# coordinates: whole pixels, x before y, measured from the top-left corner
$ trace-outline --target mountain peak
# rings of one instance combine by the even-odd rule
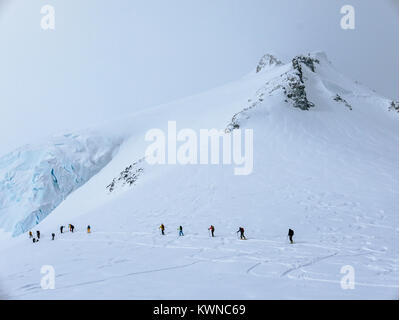
[[[282,61],[281,61],[273,55],[271,54],[265,54],[260,60],[256,69],[256,73],[258,73],[266,69],[267,70],[268,70],[276,66],[282,65],[283,64]]]

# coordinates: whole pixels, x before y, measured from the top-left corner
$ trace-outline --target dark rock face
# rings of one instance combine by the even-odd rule
[[[307,66],[314,73],[316,69],[314,64],[319,64],[319,60],[316,59],[309,56],[301,56],[296,57],[292,60],[293,72],[287,75],[287,79],[288,87],[283,88],[284,92],[288,99],[293,101],[293,106],[302,110],[308,110],[314,106],[314,104],[308,100],[306,90],[303,72],[303,65]]]
[[[294,69],[301,69],[300,66],[301,64],[305,64],[312,72],[315,72],[316,71],[315,64],[319,64],[321,62],[317,59],[313,58],[309,56],[305,56],[301,55],[294,58],[293,58],[292,62]]]
[[[389,109],[391,111],[395,111],[399,112],[399,101],[392,101],[390,106]]]
[[[303,81],[301,81],[299,76],[293,75],[291,75],[287,77],[288,87],[284,87],[284,92],[288,99],[291,99],[293,102],[293,106],[302,110],[308,110],[313,107],[314,107],[314,104],[308,100],[306,90],[306,88]]]

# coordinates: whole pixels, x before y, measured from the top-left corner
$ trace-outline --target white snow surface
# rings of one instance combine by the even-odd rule
[[[53,143],[37,149],[26,148],[2,158],[0,162],[1,186],[1,228],[6,231],[0,234],[0,294],[11,299],[399,299],[399,131],[399,113],[389,110],[391,101],[356,83],[337,72],[321,52],[310,55],[317,60],[314,72],[301,63],[307,99],[315,105],[308,110],[297,109],[281,88],[287,85],[285,76],[295,71],[291,63],[278,64],[211,91],[144,111],[96,129],[103,134],[85,143],[65,142],[68,146],[63,148]],[[152,128],[166,129],[168,120],[177,121],[178,129],[226,129],[234,118],[241,129],[254,129],[254,171],[249,176],[234,176],[234,165],[150,165],[141,160],[149,143],[144,140],[145,133]],[[8,231],[36,208],[32,204],[49,203],[55,209],[31,231],[40,230],[43,238],[35,244],[24,234],[11,238]],[[118,181],[112,193],[106,187],[132,164],[132,170],[142,169],[132,185]],[[55,271],[55,290],[41,289],[42,265],[52,265]],[[345,291],[341,286],[341,268],[348,265],[355,269],[355,289]],[[77,174],[86,183],[73,183],[75,175],[58,173],[75,162],[85,169]],[[37,173],[42,177],[43,195],[37,201],[29,179]],[[50,168],[56,168],[57,178],[67,181],[63,193],[54,192]],[[75,224],[76,233],[59,234],[59,226]],[[236,233],[239,226],[244,226],[248,241],[238,240]],[[294,245],[288,244],[287,235],[289,227],[295,230]],[[215,238],[211,238],[207,230],[211,224],[215,226]],[[158,228],[162,222],[166,227],[166,236],[161,236]],[[185,237],[178,237],[177,227],[184,226]],[[10,187],[5,177],[19,181]],[[334,100],[337,94],[348,104]],[[92,226],[92,233],[86,233],[86,225]],[[56,232],[56,241],[51,241],[51,232]],[[47,161],[50,150],[52,162]]]

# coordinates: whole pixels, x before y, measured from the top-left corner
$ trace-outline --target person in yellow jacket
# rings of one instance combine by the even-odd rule
[[[161,230],[162,235],[165,235],[164,230],[165,232],[165,228],[164,224],[160,224],[162,225],[159,227]]]
[[[29,238],[32,238],[33,236],[32,231],[29,231]]]
[[[87,230],[88,233],[91,233],[91,229],[90,225],[88,225]]]

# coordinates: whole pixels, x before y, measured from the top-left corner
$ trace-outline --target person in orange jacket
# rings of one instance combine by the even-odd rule
[[[165,232],[165,228],[164,224],[160,224],[162,225],[159,227],[161,230],[162,235],[165,235],[164,230]]]

